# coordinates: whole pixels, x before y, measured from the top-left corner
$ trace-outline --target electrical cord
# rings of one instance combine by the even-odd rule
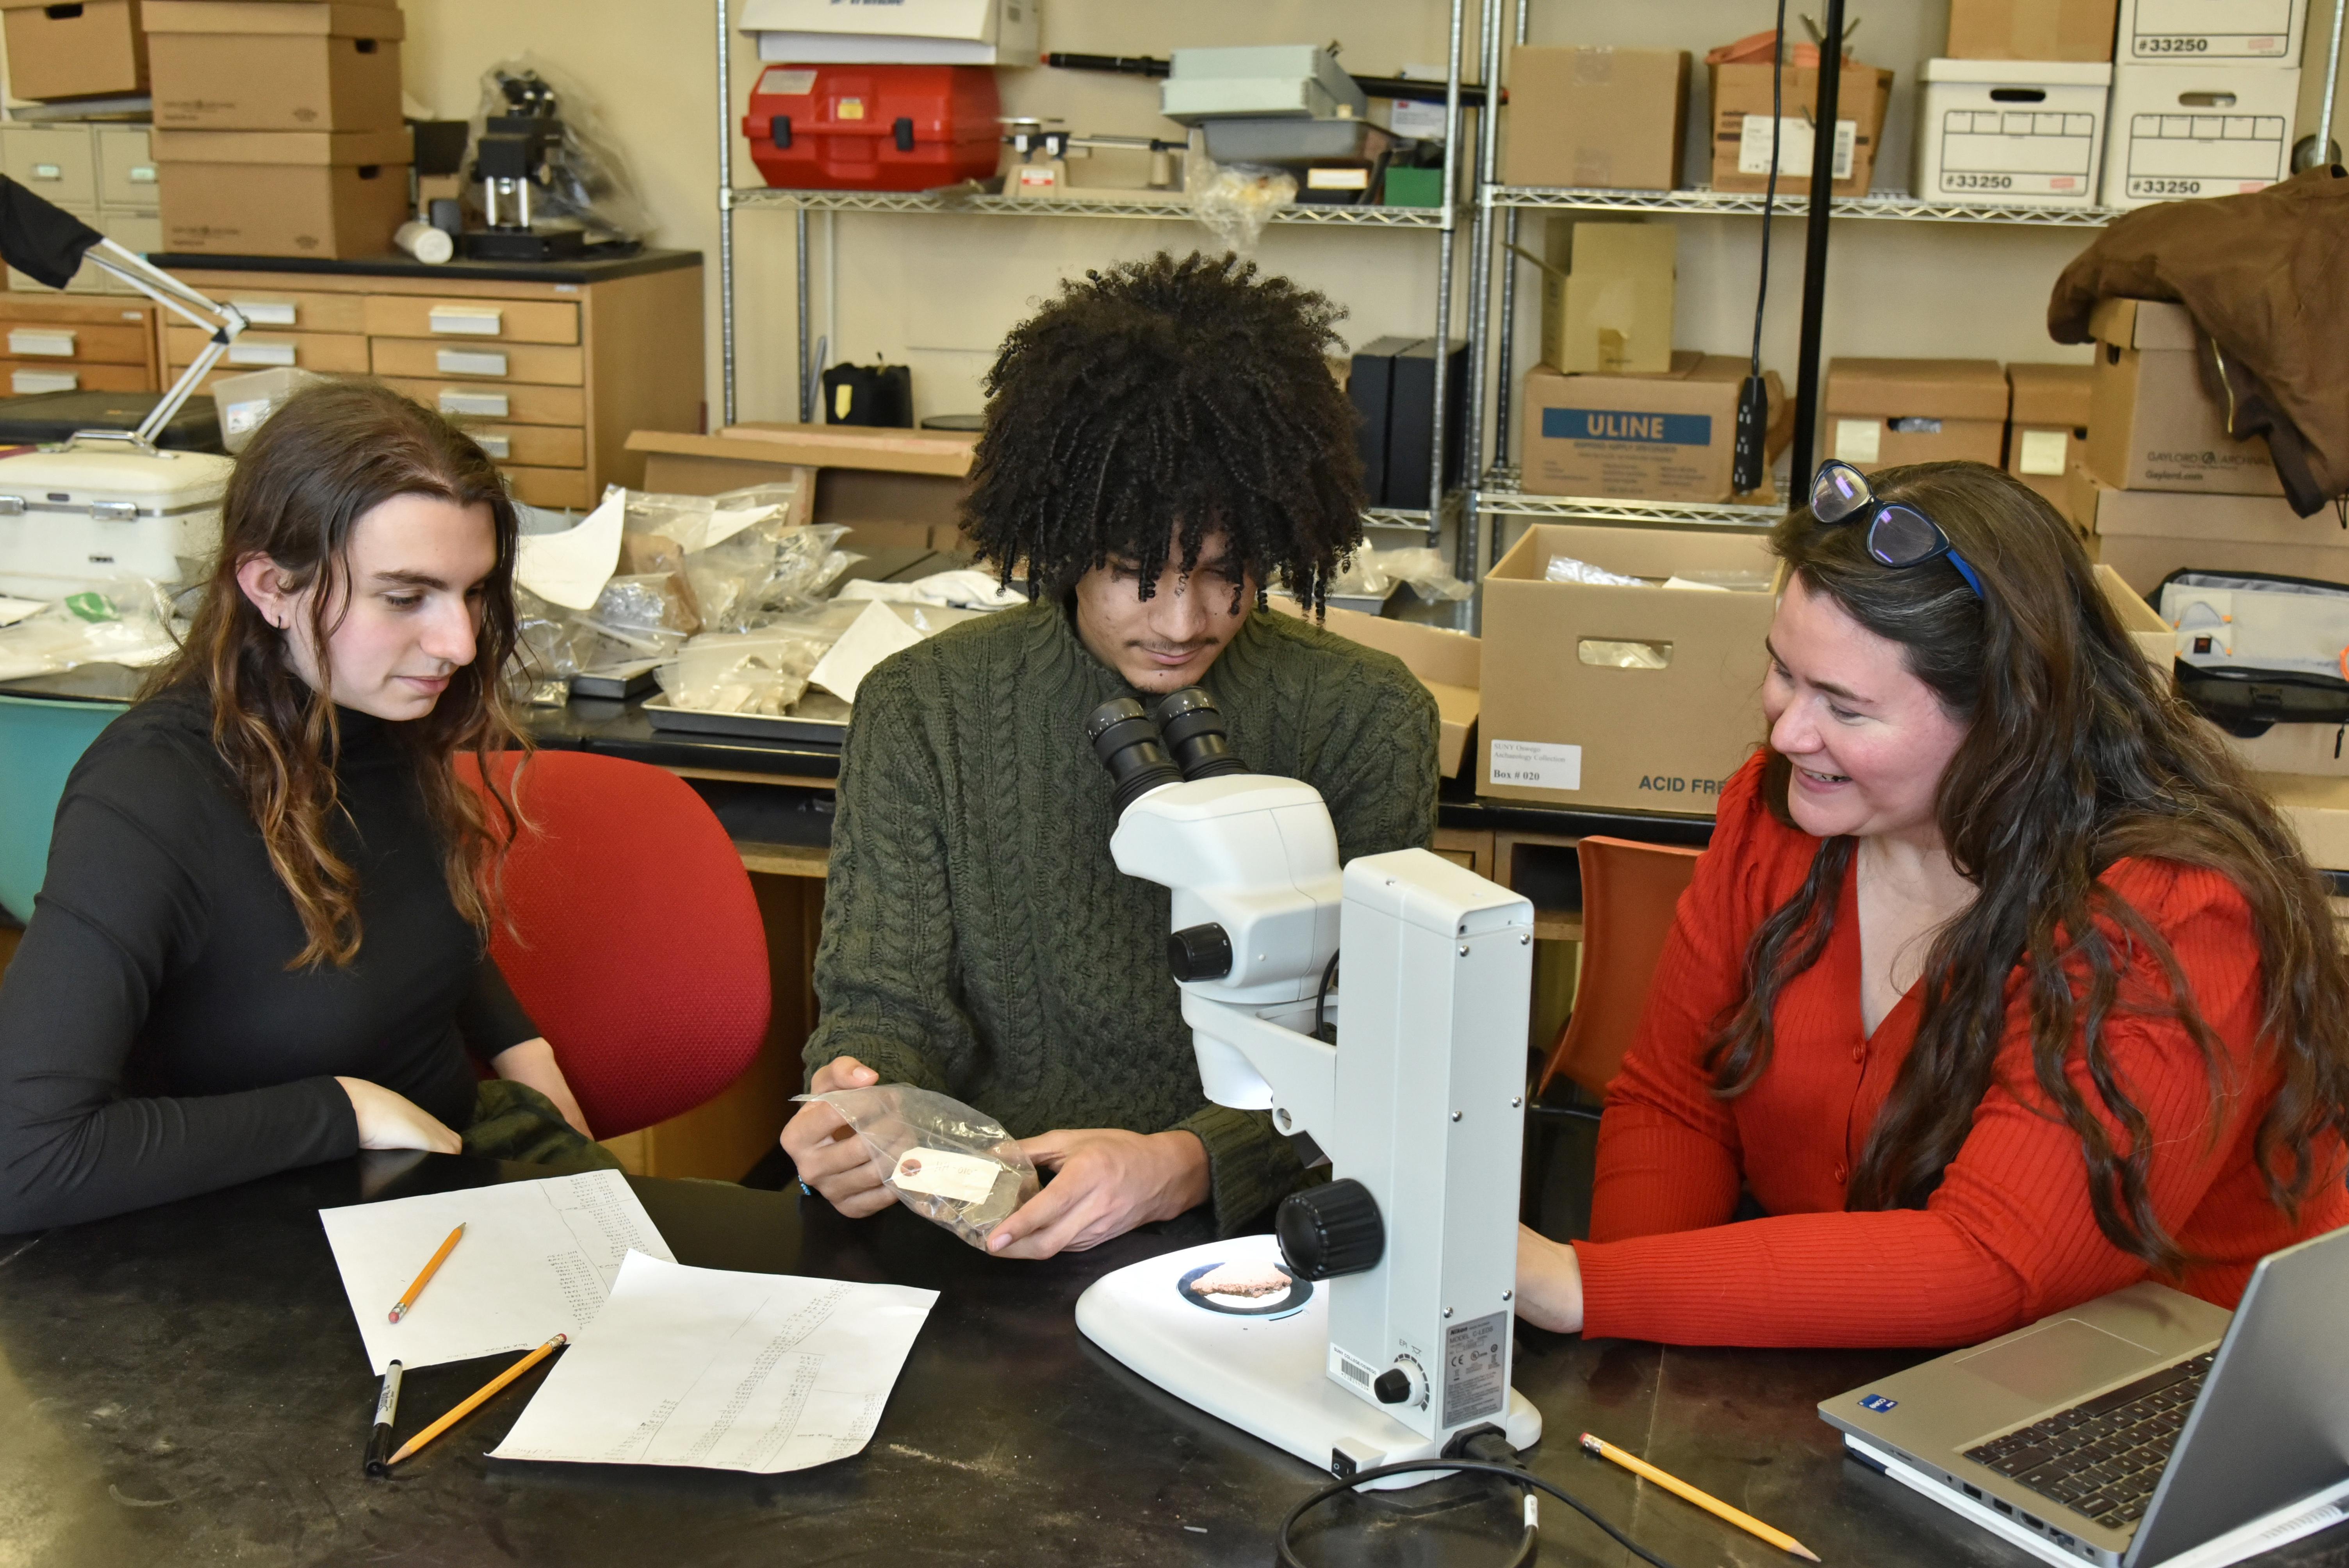
[[[1319,1490],[1296,1505],[1282,1521],[1276,1541],[1281,1568],[1308,1568],[1292,1548],[1291,1534],[1300,1517],[1324,1501],[1378,1479],[1405,1473],[1437,1471],[1495,1475],[1525,1490],[1525,1522],[1517,1553],[1508,1568],[1525,1568],[1538,1553],[1537,1512],[1533,1492],[1537,1490],[1553,1496],[1587,1518],[1619,1544],[1655,1568],[1673,1568],[1671,1563],[1644,1548],[1566,1491],[1515,1464],[1467,1459],[1441,1458],[1407,1461],[1368,1469]]]
[[[1313,1034],[1315,1039],[1329,1043],[1324,1034],[1326,1003],[1339,967],[1339,954],[1334,951],[1323,972],[1316,997]]]
[[[1762,215],[1759,282],[1749,373],[1757,377],[1761,375],[1761,348],[1769,276],[1771,228],[1780,160],[1780,138],[1783,126],[1782,90],[1785,49],[1785,26],[1786,0],[1777,0],[1774,37],[1773,104],[1770,165],[1765,188],[1765,199]]]

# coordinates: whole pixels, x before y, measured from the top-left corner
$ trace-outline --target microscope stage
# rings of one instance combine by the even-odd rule
[[[1278,1286],[1286,1273],[1273,1235],[1252,1235],[1165,1254],[1104,1275],[1083,1293],[1076,1306],[1077,1324],[1085,1336],[1133,1370],[1190,1403],[1327,1471],[1340,1444],[1361,1469],[1433,1456],[1437,1447],[1328,1377],[1329,1337],[1327,1286],[1300,1280]],[[1506,1427],[1512,1448],[1526,1449],[1541,1437],[1541,1413],[1512,1388]],[[1368,1490],[1392,1489],[1440,1479],[1433,1471],[1370,1483]],[[1201,1283],[1228,1284],[1227,1292],[1199,1291]]]

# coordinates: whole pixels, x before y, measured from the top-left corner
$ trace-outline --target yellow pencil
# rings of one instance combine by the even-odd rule
[[[389,1321],[395,1325],[400,1322],[409,1312],[422,1291],[434,1276],[465,1232],[466,1225],[460,1222],[450,1234],[426,1264],[404,1295],[389,1312]]]
[[[427,1445],[567,1341],[567,1336],[560,1333],[502,1373],[497,1377],[403,1444],[386,1463],[394,1466]]]
[[[1795,1539],[1718,1500],[1630,1453],[1586,1432],[1579,1436],[1582,1449],[1606,1460],[1786,1552],[1815,1563],[1822,1561]]]

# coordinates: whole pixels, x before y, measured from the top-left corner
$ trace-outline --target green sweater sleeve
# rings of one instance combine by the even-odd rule
[[[842,1056],[854,1057],[888,1081],[953,1094],[957,1068],[969,1062],[977,1048],[975,1031],[958,996],[940,770],[916,725],[907,671],[884,665],[863,682],[843,757],[822,930],[812,971],[821,1019],[802,1050],[806,1074]]]

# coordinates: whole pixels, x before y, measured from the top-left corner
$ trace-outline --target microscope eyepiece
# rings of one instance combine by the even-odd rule
[[[1166,745],[1187,781],[1251,771],[1231,749],[1219,707],[1203,688],[1192,686],[1169,694],[1156,701],[1153,714]]]
[[[1122,696],[1102,705],[1086,719],[1085,733],[1113,781],[1113,811],[1120,816],[1141,797],[1161,787],[1184,781],[1182,771],[1169,757],[1161,732],[1136,699]]]

